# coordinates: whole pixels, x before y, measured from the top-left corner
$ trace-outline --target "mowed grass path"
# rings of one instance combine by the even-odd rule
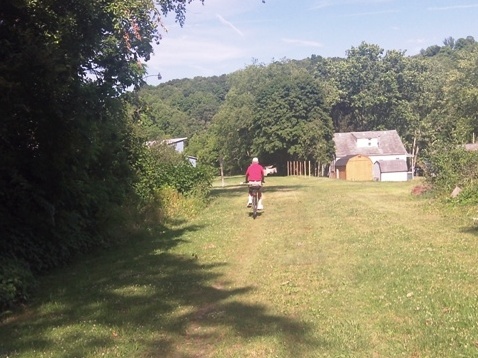
[[[448,210],[410,194],[415,183],[355,183],[322,178],[268,177],[265,191],[265,212],[254,221],[246,208],[246,188],[238,184],[242,177],[228,178],[223,189],[217,182],[209,207],[193,220],[165,229],[146,227],[125,246],[93,256],[43,279],[39,294],[32,304],[21,312],[4,316],[0,328],[0,356],[18,357],[359,357],[478,357],[478,234],[470,217],[474,214]]]

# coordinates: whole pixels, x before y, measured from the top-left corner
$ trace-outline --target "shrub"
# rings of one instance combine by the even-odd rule
[[[137,167],[138,179],[135,186],[137,193],[144,203],[151,203],[156,200],[158,191],[165,188],[173,189],[178,193],[186,197],[193,196],[203,198],[207,196],[212,183],[213,173],[209,167],[201,165],[195,167],[182,155],[176,152],[170,147],[159,145],[150,149],[146,148],[137,163]]]
[[[0,263],[0,309],[3,310],[17,303],[25,302],[28,298],[34,286],[34,278],[28,266],[20,261],[16,261],[4,259]]]
[[[478,166],[478,152],[466,151],[464,148],[458,147],[452,148],[443,148],[427,158],[427,170],[425,174],[427,182],[433,185],[434,191],[439,194],[449,195],[456,186],[459,186],[462,190],[457,200],[475,203],[478,202]]]

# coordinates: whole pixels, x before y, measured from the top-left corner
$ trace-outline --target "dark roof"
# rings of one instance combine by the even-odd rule
[[[407,164],[405,160],[380,160],[376,162],[380,167],[380,171],[381,173],[402,172],[408,172],[408,168]]]
[[[368,156],[373,155],[406,155],[407,152],[396,130],[388,130],[386,131],[373,131],[359,132],[337,133],[334,134],[334,139],[336,150],[336,157],[339,158],[349,155],[356,155],[360,154]],[[377,139],[378,143],[378,146],[363,147],[356,147],[357,139]]]

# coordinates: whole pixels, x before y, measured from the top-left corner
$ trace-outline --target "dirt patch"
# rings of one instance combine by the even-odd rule
[[[431,185],[426,184],[422,184],[414,187],[411,192],[413,196],[414,195],[421,195],[431,190]]]

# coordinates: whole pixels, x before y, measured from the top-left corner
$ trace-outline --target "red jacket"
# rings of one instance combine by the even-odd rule
[[[264,179],[264,170],[262,166],[260,164],[256,163],[252,163],[248,168],[246,172],[246,181],[263,181]]]

